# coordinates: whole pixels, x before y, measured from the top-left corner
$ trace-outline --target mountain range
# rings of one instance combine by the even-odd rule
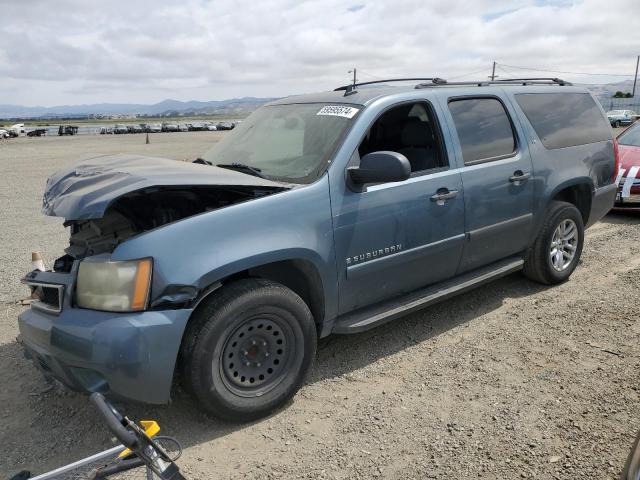
[[[64,105],[49,107],[35,106],[31,107],[18,105],[0,104],[0,118],[9,119],[47,119],[59,117],[75,117],[107,115],[133,115],[133,114],[166,116],[175,115],[247,115],[260,106],[275,99],[271,98],[244,97],[217,101],[182,101],[169,99],[153,104],[125,104],[107,103],[76,105]],[[612,96],[616,91],[629,92],[633,89],[633,80],[626,80],[621,82],[596,85],[585,85],[589,90],[600,98]]]
[[[0,118],[49,118],[73,116],[87,116],[120,114],[125,115],[137,114],[148,115],[170,115],[174,114],[189,115],[210,115],[214,114],[227,115],[245,115],[275,98],[244,97],[217,101],[183,101],[167,99],[155,104],[121,104],[109,103],[74,105],[64,105],[49,107],[35,106],[31,107],[18,105],[0,104]]]

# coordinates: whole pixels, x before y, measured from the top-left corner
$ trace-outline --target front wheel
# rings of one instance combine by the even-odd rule
[[[572,204],[555,200],[550,206],[544,223],[525,261],[524,268],[524,274],[529,278],[542,284],[556,284],[566,281],[570,276],[578,264],[582,251],[584,239],[584,225],[580,211]]]
[[[208,412],[223,419],[234,421],[249,421],[268,415],[292,398],[301,386],[315,356],[317,338],[315,324],[309,308],[297,294],[278,283],[260,279],[245,279],[223,287],[195,313],[183,343],[182,360],[182,373],[187,385]]]

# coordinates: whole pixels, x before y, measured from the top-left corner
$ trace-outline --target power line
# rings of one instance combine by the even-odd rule
[[[624,74],[602,73],[591,73],[581,72],[561,71],[544,69],[528,67],[517,66],[504,64],[497,64],[502,66],[516,69],[533,71],[553,73],[569,74],[578,75],[584,75],[607,76],[634,77],[634,75],[630,74]]]
[[[450,80],[466,77],[468,76],[486,72],[489,69],[485,67],[485,68],[482,69],[477,71],[471,72],[464,74],[451,77],[446,77]]]
[[[382,80],[384,79],[376,75],[374,75],[368,72],[361,69],[360,72],[361,75],[365,75],[364,76],[373,78],[375,80]]]

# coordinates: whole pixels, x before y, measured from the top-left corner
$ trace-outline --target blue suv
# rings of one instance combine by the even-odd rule
[[[43,202],[43,213],[64,218],[71,231],[69,246],[50,271],[30,271],[23,280],[39,299],[19,316],[20,340],[29,358],[48,375],[77,391],[98,392],[155,404],[169,401],[173,381],[180,381],[210,413],[232,420],[250,420],[268,414],[291,398],[302,384],[315,355],[318,337],[363,331],[520,269],[531,280],[551,285],[567,280],[580,261],[585,229],[605,215],[615,202],[617,165],[611,128],[602,109],[587,91],[555,78],[450,84],[441,79],[413,79],[421,83],[410,87],[351,85],[329,92],[282,99],[261,107],[194,163],[129,155],[99,156],[57,173],[48,180]]]

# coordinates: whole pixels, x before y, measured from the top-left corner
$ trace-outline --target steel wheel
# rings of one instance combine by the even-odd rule
[[[556,271],[561,272],[568,268],[571,264],[575,256],[578,242],[578,230],[574,221],[570,219],[564,219],[557,227],[553,235],[549,253],[551,264]]]
[[[293,332],[288,324],[275,315],[262,315],[247,320],[240,325],[229,337],[225,344],[220,361],[221,376],[226,386],[237,395],[245,397],[260,397],[278,385],[287,373],[289,364],[295,357],[296,344]]]

